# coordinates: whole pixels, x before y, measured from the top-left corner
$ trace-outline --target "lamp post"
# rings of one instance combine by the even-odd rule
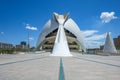
[[[28,33],[28,44],[27,49],[28,47],[28,53],[30,50],[30,42],[29,31]]]
[[[30,49],[30,43],[29,36],[29,32],[28,34],[28,49]]]

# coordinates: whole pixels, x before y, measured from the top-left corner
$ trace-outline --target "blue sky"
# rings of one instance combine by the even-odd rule
[[[120,0],[0,0],[0,42],[11,43],[15,45],[18,44],[22,41],[27,41],[28,35],[29,32],[31,40],[30,42],[31,46],[35,46],[39,35],[41,30],[46,22],[49,21],[47,20],[52,18],[53,11],[54,12],[58,12],[56,13],[63,14],[68,12],[70,13],[70,17],[75,21],[80,28],[84,35],[86,43],[87,44],[86,47],[97,47],[102,44],[104,44],[104,43],[106,32],[111,32],[111,37],[113,38],[118,36],[119,34],[120,36],[120,5],[119,7]]]

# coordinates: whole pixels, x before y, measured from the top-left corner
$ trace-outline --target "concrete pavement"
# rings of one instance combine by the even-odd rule
[[[108,56],[90,55],[82,55],[78,53],[71,53],[75,56],[71,57],[65,57],[59,58],[61,57],[55,57],[49,56],[50,54],[48,51],[47,53],[41,54],[24,54],[6,55],[0,55],[0,80],[120,80],[120,56]],[[63,76],[65,77],[60,79],[61,74],[62,76],[65,75]],[[62,69],[63,67],[63,71],[61,71]]]

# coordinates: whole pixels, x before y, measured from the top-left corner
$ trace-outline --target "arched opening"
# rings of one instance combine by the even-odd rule
[[[58,28],[54,30],[47,35],[45,36],[45,40],[43,42],[42,46],[43,50],[50,50],[50,52],[53,48],[53,47],[55,40],[58,29]],[[76,36],[69,31],[65,29],[64,28],[67,39],[68,45],[70,50],[79,50],[79,46],[77,42]]]

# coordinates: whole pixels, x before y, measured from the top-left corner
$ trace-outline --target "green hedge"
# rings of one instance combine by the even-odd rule
[[[117,50],[120,50],[120,47],[116,47]]]
[[[0,48],[0,55],[1,53],[4,54],[12,54],[16,51],[20,51],[24,52],[29,51],[33,51],[35,49],[21,49],[17,48],[5,49]]]
[[[12,54],[14,51],[14,49],[0,49],[0,53],[5,54]]]

